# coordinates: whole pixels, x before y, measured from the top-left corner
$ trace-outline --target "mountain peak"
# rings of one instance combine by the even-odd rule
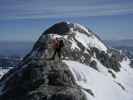
[[[108,98],[104,99],[103,95],[109,94],[106,90],[102,95],[100,89],[101,85],[105,86],[103,85],[105,80],[105,85],[110,84],[109,90],[113,85],[113,92],[110,89],[109,93],[114,94],[118,91],[118,94],[126,90],[124,83],[119,83],[122,81],[117,81],[118,74],[124,69],[124,74],[129,68],[125,68],[125,63],[129,67],[130,60],[128,58],[124,58],[119,51],[111,50],[106,47],[94,33],[87,28],[79,24],[72,23],[68,22],[60,22],[55,24],[49,28],[43,33],[35,44],[32,50],[26,55],[22,61],[17,67],[12,69],[6,74],[3,77],[0,81],[0,100],[90,100],[87,98],[92,98],[91,100],[98,100],[100,95],[101,100],[105,100]],[[56,38],[63,40],[64,46],[61,53],[61,60],[56,55],[54,59],[50,59],[54,53],[54,49],[52,46],[54,42],[52,40]],[[114,99],[108,99],[111,100],[117,100],[118,98]],[[117,91],[115,93],[115,88]],[[95,95],[97,99],[95,99]]]
[[[60,37],[66,37],[64,38],[69,37],[70,39],[70,37],[82,44],[85,48],[89,49],[90,47],[94,47],[100,49],[98,50],[105,51],[106,53],[107,49],[107,48],[103,42],[89,29],[81,25],[76,23],[64,22],[60,22],[58,23],[57,23],[52,26],[45,31],[44,32],[40,38],[39,40],[43,41],[42,37],[43,37],[47,34],[57,34],[62,36]]]

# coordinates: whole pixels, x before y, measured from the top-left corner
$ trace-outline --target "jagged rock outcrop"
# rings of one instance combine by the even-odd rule
[[[46,61],[34,60],[30,60],[28,63],[18,70],[17,70],[8,77],[9,79],[5,78],[3,82],[4,86],[2,89],[3,92],[0,97],[0,100],[44,100],[69,100],[67,99],[74,100],[85,100],[85,99],[84,95],[80,89],[76,84],[73,78],[71,73],[68,68],[64,63],[59,63],[55,61]]]

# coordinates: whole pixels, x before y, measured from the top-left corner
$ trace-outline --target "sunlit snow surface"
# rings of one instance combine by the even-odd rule
[[[80,42],[80,43],[84,45],[85,48],[95,47],[102,51],[106,51],[105,52],[107,51],[107,47],[101,42],[95,34],[91,32],[85,27],[79,24],[75,23],[76,24],[71,24],[73,25],[71,31],[69,32],[75,33],[75,39]],[[80,31],[79,33],[79,30],[83,30],[83,32]],[[78,30],[75,30],[76,29]]]
[[[8,72],[11,68],[8,69],[4,69],[0,68],[0,80],[4,74]]]
[[[78,32],[76,32],[76,39],[82,43],[86,48],[91,47],[95,47],[99,49],[99,50],[106,51],[107,49],[104,44],[99,41],[97,37],[96,39],[96,36],[93,35],[89,37],[84,34],[82,34]]]
[[[128,66],[129,62],[128,60],[126,61],[121,62],[122,66],[121,71],[117,73],[115,73],[117,77],[115,78],[117,79],[112,78],[112,76],[111,75],[107,75],[107,73],[105,70],[104,72],[96,71],[96,70],[91,68],[90,66],[79,63],[80,62],[70,61],[64,60],[64,61],[69,67],[78,85],[79,85],[83,88],[87,89],[91,89],[95,96],[94,97],[92,96],[84,90],[83,91],[88,99],[89,100],[133,100],[133,70]],[[116,83],[119,83],[125,87],[125,90],[124,90]],[[102,65],[101,67],[99,63],[99,68],[100,68],[104,67]],[[127,70],[130,69],[130,71]]]

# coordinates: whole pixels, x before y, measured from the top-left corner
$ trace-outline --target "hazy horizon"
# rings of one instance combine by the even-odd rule
[[[55,2],[51,0],[0,0],[0,41],[35,41],[38,39],[42,32],[52,25],[60,21],[66,21],[75,22],[83,25],[89,28],[99,36],[102,40],[118,40],[129,39],[133,39],[133,1],[131,0],[66,0],[56,0]]]

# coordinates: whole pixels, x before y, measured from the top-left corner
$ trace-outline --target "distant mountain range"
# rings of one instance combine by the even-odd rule
[[[0,41],[0,56],[21,56],[21,57],[28,53],[31,49],[33,44],[33,42],[14,42]]]
[[[107,41],[109,40],[105,41],[105,42],[108,46],[114,48],[122,50],[125,54],[126,52],[126,56],[127,54],[129,58],[133,59],[133,39],[129,39],[125,40],[114,40],[116,41],[111,40]]]
[[[35,42],[14,42],[0,41],[0,56],[18,56],[22,57],[28,53],[31,49],[34,43]],[[109,46],[110,47],[111,47],[124,50],[125,51],[131,53],[132,56],[133,54],[133,39],[128,39],[126,40],[114,40],[116,41],[110,40],[104,40],[105,44]]]
[[[105,43],[110,46],[115,47],[123,47],[121,46],[126,47],[133,47],[133,39],[127,39],[125,40],[113,40],[115,41],[111,40],[105,40]]]

